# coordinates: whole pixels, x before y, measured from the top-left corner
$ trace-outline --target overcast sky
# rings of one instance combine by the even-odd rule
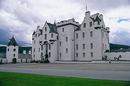
[[[19,40],[32,43],[31,42],[31,37],[32,33],[36,28],[37,25],[43,25],[47,19],[48,22],[54,23],[52,22],[57,21],[68,19],[71,18],[75,18],[76,20],[77,21],[81,23],[83,20],[84,15],[86,6],[86,4],[89,11],[91,11],[91,14],[94,14],[98,12],[102,14],[103,14],[106,26],[110,27],[110,42],[112,43],[125,44],[130,45],[130,0],[0,0],[0,41],[4,40],[8,40],[10,37],[14,35],[15,36],[17,40]]]

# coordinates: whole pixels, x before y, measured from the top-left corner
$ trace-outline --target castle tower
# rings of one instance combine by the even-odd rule
[[[6,49],[6,57],[8,61],[8,63],[16,63],[18,59],[18,48],[19,48],[17,43],[14,37],[12,37],[9,42]]]

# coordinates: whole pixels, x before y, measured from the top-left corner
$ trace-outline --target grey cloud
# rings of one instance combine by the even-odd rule
[[[130,22],[130,18],[120,18],[122,19],[118,19],[117,22],[120,23],[124,21],[125,22]]]
[[[1,27],[0,25],[0,43],[7,43],[8,42],[11,35],[11,31],[9,31],[7,27]]]
[[[76,10],[74,9],[68,9],[70,8],[66,9],[69,10],[70,14],[65,14],[67,12],[66,10],[63,16],[63,14],[58,14],[58,12],[61,13],[62,10],[58,11],[60,5],[57,8],[55,4],[54,5],[50,5],[47,3],[43,3],[43,7],[36,8],[39,10],[33,9],[34,7],[30,4],[31,0],[0,0],[0,10],[2,10],[8,13],[9,14],[13,15],[16,19],[10,18],[7,19],[7,16],[6,16],[3,18],[0,17],[1,18],[0,23],[0,32],[6,33],[8,34],[4,34],[0,33],[0,37],[1,37],[0,41],[4,39],[4,37],[6,38],[11,35],[16,35],[16,37],[18,40],[27,41],[29,41],[25,38],[30,35],[31,37],[31,33],[34,28],[34,24],[38,24],[41,20],[42,19],[44,20],[41,21],[50,20],[50,21],[54,19],[55,18],[57,20],[62,20],[62,19],[67,17],[68,18],[69,16],[73,16],[72,12]],[[78,9],[79,8],[78,12],[77,12],[76,16],[81,16],[81,12],[79,7],[81,7],[85,9],[86,2],[88,6],[88,10],[106,10],[116,8],[114,7],[125,6],[130,5],[130,0],[85,0],[62,0],[68,3],[77,4],[74,6],[80,6],[76,8]],[[123,34],[123,30],[122,32],[118,32],[114,33],[116,35],[113,42],[116,43],[118,42],[124,44],[130,42],[128,33],[126,32]],[[45,11],[45,14],[40,15],[39,11]],[[51,14],[52,16],[48,17],[48,12],[49,14],[51,10],[52,11]],[[61,7],[65,5],[67,3],[63,3],[63,5],[61,5]],[[56,8],[56,13],[53,9]],[[11,26],[10,27],[10,22],[13,25]],[[11,22],[11,20],[15,21],[16,22]],[[18,25],[13,24],[15,23],[18,23]],[[53,15],[56,15],[57,17],[54,16],[54,18],[53,17]],[[42,2],[45,2],[40,0],[38,0]],[[34,6],[37,7],[37,6],[38,5]],[[3,27],[4,29],[4,30],[2,29]],[[120,38],[117,37],[121,36],[120,37]],[[47,9],[47,14],[46,12]],[[22,39],[20,38],[23,37]],[[3,26],[4,24],[4,28]],[[123,36],[121,35],[125,35]],[[6,21],[7,20],[9,21]],[[13,32],[10,32],[11,31]]]
[[[75,3],[81,3],[84,7],[87,3],[88,7],[88,10],[90,8],[91,9],[100,10],[104,10],[105,12],[106,9],[110,9],[115,8],[121,6],[125,6],[130,5],[130,0],[67,0],[72,2]]]
[[[115,43],[122,44],[127,45],[125,44],[130,45],[130,34],[126,31],[121,30],[119,31],[118,31],[114,33],[112,33],[114,36],[115,37],[111,39],[111,43]]]

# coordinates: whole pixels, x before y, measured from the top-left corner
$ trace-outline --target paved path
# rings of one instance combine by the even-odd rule
[[[36,66],[32,67],[33,65],[29,64],[23,64],[25,67],[19,67],[23,65],[21,64],[11,65],[11,63],[9,67],[9,65],[0,66],[0,71],[12,72],[25,73],[38,74],[45,75],[49,75],[64,76],[80,77],[86,78],[101,79],[116,80],[121,80],[130,81],[130,72],[128,69],[127,71],[123,70],[124,71],[120,70],[121,71],[117,70],[118,71],[112,70],[91,70],[77,69],[79,70],[75,69],[71,68],[72,69],[66,69],[50,68],[49,66],[52,65],[61,65],[59,64],[49,64],[45,66],[48,66],[48,69],[47,67],[43,68],[45,67],[41,67],[37,68],[37,66],[45,65],[43,64],[35,64],[35,65]],[[68,66],[70,65],[68,64],[67,64]],[[27,65],[27,66],[27,67],[25,66]],[[30,69],[30,67],[30,65],[31,67]],[[28,65],[29,65],[29,67],[28,66]]]

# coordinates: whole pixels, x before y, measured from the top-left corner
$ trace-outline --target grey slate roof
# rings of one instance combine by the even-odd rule
[[[8,45],[8,46],[13,45],[14,46],[18,46],[18,45],[14,37],[12,37],[9,42]]]
[[[50,33],[57,33],[57,28],[55,22],[54,24],[48,23],[47,23],[50,29]]]
[[[98,16],[98,14],[95,19],[91,17],[90,17],[93,21],[94,22],[101,22],[101,20]]]

